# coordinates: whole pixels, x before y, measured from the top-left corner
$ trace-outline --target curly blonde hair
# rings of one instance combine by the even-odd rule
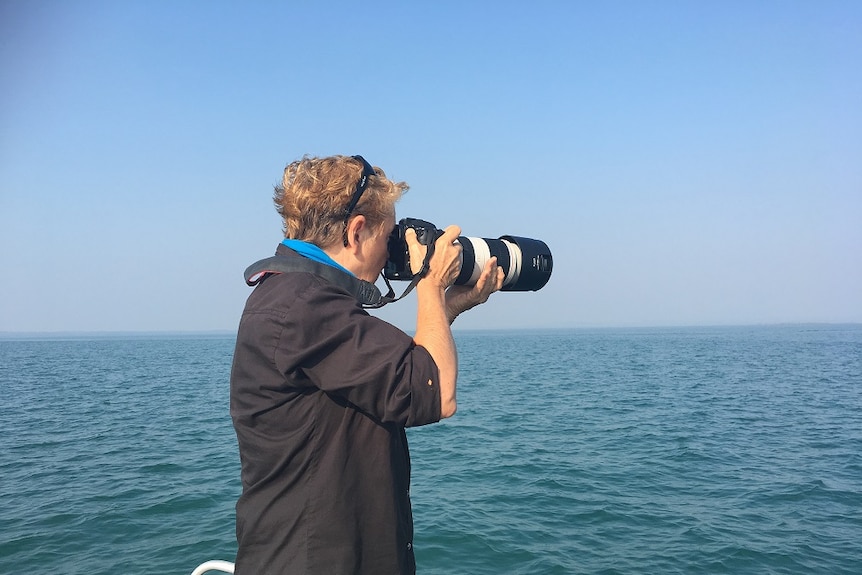
[[[276,209],[283,220],[283,230],[286,238],[304,240],[325,249],[340,241],[347,208],[355,191],[363,170],[362,162],[352,157],[339,155],[321,158],[307,156],[286,166],[281,184],[276,186],[273,198]],[[409,188],[405,182],[393,182],[387,179],[383,170],[374,166],[375,176],[369,176],[367,187],[350,217],[363,214],[372,226],[388,225],[394,214],[394,205]]]

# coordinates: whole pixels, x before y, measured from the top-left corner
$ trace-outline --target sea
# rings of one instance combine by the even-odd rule
[[[862,574],[862,325],[785,325],[767,326],[455,332],[460,366],[457,415],[441,423],[408,430],[413,464],[412,489],[418,574],[425,575],[577,574]],[[241,489],[237,445],[229,414],[229,373],[235,339],[231,334],[20,336],[7,335],[0,340],[0,574],[187,574],[207,559],[233,560],[235,553],[234,506]]]

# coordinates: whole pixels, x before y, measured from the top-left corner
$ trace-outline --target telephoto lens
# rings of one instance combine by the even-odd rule
[[[486,262],[496,255],[498,264],[504,272],[504,280],[501,291],[538,291],[549,281],[553,266],[553,258],[548,246],[540,240],[508,235],[495,239],[468,237],[459,237],[458,241],[462,247],[462,271],[454,283],[458,285],[473,285],[477,281]]]
[[[454,284],[459,285],[475,285],[487,261],[496,255],[498,264],[504,272],[502,291],[538,291],[549,281],[553,266],[553,258],[548,246],[540,240],[508,235],[495,239],[462,236],[457,238],[462,247],[462,260],[461,271]],[[413,218],[404,218],[395,226],[388,240],[389,256],[383,272],[385,278],[393,280],[409,280],[413,278],[409,261],[409,252],[405,238],[406,229],[415,229],[419,243],[427,245],[436,240],[442,232],[429,222]]]

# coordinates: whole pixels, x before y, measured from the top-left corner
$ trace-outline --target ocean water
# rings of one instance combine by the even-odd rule
[[[410,430],[418,573],[425,575],[696,573],[862,573],[862,325],[456,333],[461,367],[458,415],[443,423]],[[186,574],[204,560],[234,558],[234,505],[240,491],[238,454],[228,411],[228,378],[234,340],[224,335],[0,339],[0,574]]]

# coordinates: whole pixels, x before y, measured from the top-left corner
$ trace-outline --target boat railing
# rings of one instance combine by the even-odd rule
[[[190,575],[203,575],[210,571],[218,571],[231,574],[234,574],[234,563],[220,560],[211,560],[203,563],[196,568],[194,570]]]

